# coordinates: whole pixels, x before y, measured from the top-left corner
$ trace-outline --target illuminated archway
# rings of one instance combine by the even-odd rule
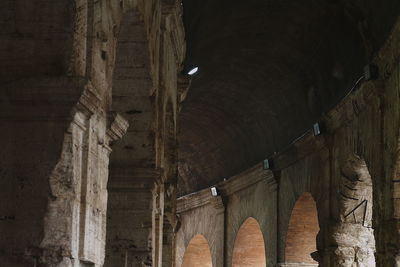
[[[232,264],[233,267],[266,267],[266,261],[264,239],[260,227],[258,223],[254,218],[250,217],[243,223],[239,230],[235,240],[233,253]]]
[[[292,211],[286,238],[285,255],[285,262],[290,263],[303,263],[318,264],[318,262],[313,259],[310,254],[316,251],[316,237],[319,231],[318,215],[315,201],[310,193],[306,192],[305,191],[297,201]]]
[[[192,239],[187,247],[184,255],[182,267],[212,267],[212,260],[209,246],[207,241],[205,237],[204,236],[199,234],[192,238]]]

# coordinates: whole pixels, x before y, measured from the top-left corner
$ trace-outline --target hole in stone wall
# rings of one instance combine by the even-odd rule
[[[266,267],[266,261],[264,239],[259,225],[256,219],[250,217],[243,223],[238,232],[235,240],[233,253],[232,264],[233,267]]]
[[[129,115],[138,114],[144,113],[140,110],[134,109],[132,109],[125,112],[125,113]]]
[[[103,50],[101,52],[101,56],[102,60],[106,60],[107,58],[107,52]]]
[[[286,262],[291,263],[303,263],[318,264],[318,262],[313,259],[310,254],[316,251],[316,238],[319,231],[318,215],[315,201],[310,193],[304,192],[297,201],[292,211],[286,238],[285,255]]]
[[[212,267],[212,260],[210,250],[208,243],[206,239],[203,235],[195,235],[197,236],[193,237],[185,251],[182,267]]]

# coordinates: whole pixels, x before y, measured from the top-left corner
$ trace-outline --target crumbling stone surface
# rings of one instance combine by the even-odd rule
[[[216,185],[220,190],[217,196],[210,196],[208,189],[177,200],[178,116],[182,101],[191,97],[188,93],[190,79],[181,73],[183,59],[186,53],[180,1],[171,0],[28,1],[4,0],[1,11],[2,19],[0,53],[2,57],[0,104],[1,149],[0,158],[0,265],[15,267],[37,266],[44,267],[97,267],[105,265],[170,267],[182,263],[186,247],[195,234],[201,233],[208,239],[214,267],[231,265],[235,239],[243,222],[250,217],[257,218],[264,238],[268,265],[292,266],[285,259],[285,244],[291,212],[299,196],[309,191],[316,201],[320,231],[316,239],[316,252],[311,255],[323,266],[400,266],[399,152],[400,106],[399,87],[400,23],[396,24],[392,34],[374,59],[381,73],[379,80],[366,82],[320,119],[326,127],[320,137],[307,134],[284,151],[273,155],[273,171],[263,169],[261,163]],[[207,157],[205,152],[193,165],[196,154],[181,164],[179,168],[183,178],[182,191],[202,187],[225,173],[232,174],[257,159],[245,155],[265,153],[262,148],[275,140],[257,131],[259,139],[239,132],[240,138],[228,134],[209,143],[203,138],[193,146],[186,142],[185,153],[197,148],[199,152],[222,151]],[[198,118],[185,117],[192,125],[213,125],[217,128],[203,127],[213,134],[224,124],[214,123],[225,118],[219,117],[220,97],[216,91],[211,99],[198,98],[219,111],[193,107]],[[247,109],[264,118],[271,110],[257,110],[258,105],[240,104],[233,98],[225,98],[227,106],[239,113]],[[319,12],[316,17],[300,16],[302,22],[311,20],[320,33],[327,30],[315,18],[328,18]],[[244,113],[230,118],[249,122],[250,128],[259,127],[255,117]],[[352,22],[351,30],[336,23],[331,27],[345,30],[348,36],[360,27]],[[206,179],[197,181],[199,165],[212,175]],[[308,101],[315,102],[315,87],[306,92]],[[218,119],[211,122],[202,112],[215,113]],[[229,144],[232,140],[246,148],[245,153]],[[228,152],[239,157],[235,162],[224,156]],[[241,89],[238,95],[245,100],[249,93]],[[305,77],[300,70],[295,88]],[[261,106],[266,106],[258,93],[250,96],[261,101]],[[185,138],[198,137],[200,133],[192,131]],[[338,77],[338,69],[334,67],[332,81]],[[262,125],[270,133],[273,138],[277,133]],[[309,10],[325,10],[316,5]],[[323,70],[331,76],[332,68]],[[351,52],[339,56],[344,60]],[[244,80],[241,75],[235,75],[240,82]],[[269,103],[278,104],[272,96]],[[324,50],[329,60],[333,56]],[[313,33],[313,40],[321,35]],[[244,145],[250,140],[251,146]]]
[[[365,227],[359,224],[341,224],[340,226],[334,227],[333,232],[334,230],[333,236],[334,242],[339,245],[334,252],[334,266],[342,266],[346,267],[359,266],[375,266],[375,259],[374,255],[375,251],[375,242],[373,233],[373,229]]]
[[[373,189],[372,180],[365,161],[356,155],[351,155],[344,164],[342,168],[342,178],[340,188],[341,199],[342,197],[340,212],[342,222],[350,222],[356,224],[360,224],[366,227],[372,227],[372,215]]]
[[[151,132],[159,132],[166,126],[162,123],[168,115],[173,117],[169,121],[175,122],[180,95],[177,88],[178,75],[185,51],[180,14],[180,5],[175,1],[72,1],[45,2],[37,0],[28,2],[6,0],[0,13],[5,15],[1,50],[2,62],[9,67],[0,69],[0,80],[4,86],[0,99],[2,106],[0,114],[1,119],[3,147],[0,154],[1,192],[0,215],[6,219],[1,221],[0,256],[0,265],[21,267],[30,266],[102,266],[104,261],[107,217],[107,187],[110,146],[128,130],[131,134],[136,130],[144,132],[139,141],[153,139],[153,144],[147,144],[151,151],[159,150],[159,155],[146,156],[152,170],[159,166],[168,171],[163,182],[169,179],[175,168],[174,157],[169,159],[177,147],[169,140],[166,148],[164,138],[174,140],[176,125],[169,127],[175,131],[165,131],[157,137],[158,143],[155,147],[155,135],[145,136]],[[139,97],[138,91],[129,88],[112,94],[113,82],[121,82],[122,71],[117,79],[113,79],[119,28],[124,12],[134,9],[141,14],[135,18],[144,21],[143,37],[139,42],[149,41],[138,49],[149,63],[146,76],[136,76],[150,86],[143,91],[140,83],[131,85],[142,90]],[[153,109],[148,109],[146,115],[150,114],[150,119],[141,121],[131,115],[132,108],[123,101],[115,100],[122,95],[129,95],[131,102],[142,103],[146,96]],[[148,220],[139,219],[150,233],[151,225],[151,211]],[[131,77],[144,72],[141,63],[137,60],[136,71]],[[150,211],[152,194],[149,187],[146,209]],[[151,265],[151,257],[147,257],[144,264]],[[121,112],[129,121],[118,115],[115,111]],[[170,206],[174,209],[174,203],[169,200]],[[160,76],[165,81],[160,85]],[[161,36],[167,40],[161,43]],[[128,34],[136,35],[136,31]]]
[[[373,189],[372,180],[365,161],[356,155],[351,155],[342,167],[342,182],[340,186],[341,203],[340,206],[340,221],[337,226],[333,228],[333,242],[338,246],[335,252],[335,263],[339,266],[375,266],[375,244],[374,233],[372,228],[372,215]]]
[[[113,74],[113,109],[124,114],[128,119],[130,126],[125,136],[113,146],[113,152],[110,159],[109,206],[107,233],[106,259],[105,266],[111,266],[129,264],[129,266],[171,266],[173,259],[174,230],[176,226],[175,215],[176,162],[177,144],[176,140],[177,124],[177,115],[180,103],[184,100],[190,81],[187,77],[179,74],[185,51],[184,34],[181,19],[181,4],[177,1],[137,1],[124,4],[120,14],[121,23],[115,32],[117,39],[115,66]]]

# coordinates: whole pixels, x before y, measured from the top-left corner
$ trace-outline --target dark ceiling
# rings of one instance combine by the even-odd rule
[[[338,0],[283,0],[279,1],[261,0],[184,0],[184,19],[188,46],[186,62],[187,70],[192,66],[199,66],[199,72],[194,76],[188,96],[180,113],[179,156],[179,195],[185,194],[207,187],[250,167],[273,153],[281,150],[311,126],[325,112],[337,103],[348,91],[362,74],[363,66],[370,60],[386,38],[398,13],[400,1],[389,0],[385,1],[350,1],[352,6]]]

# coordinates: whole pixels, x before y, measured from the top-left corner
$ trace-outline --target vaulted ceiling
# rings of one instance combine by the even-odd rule
[[[279,1],[263,0],[183,0],[187,45],[186,69],[197,65],[200,71],[193,77],[191,89],[180,113],[179,156],[179,194],[185,194],[207,187],[248,168],[275,152],[281,150],[311,126],[325,112],[334,106],[348,91],[363,73],[363,66],[368,63],[387,37],[400,6],[399,1],[389,0],[384,1],[372,0],[355,1],[325,0],[283,0]]]

